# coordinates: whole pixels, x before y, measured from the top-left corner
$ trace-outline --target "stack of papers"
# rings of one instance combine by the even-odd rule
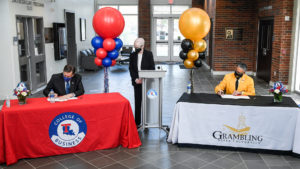
[[[248,96],[241,96],[243,95],[239,96],[232,96],[234,95],[224,94],[226,95],[221,95],[221,98],[224,99],[250,99],[250,97]]]
[[[73,97],[68,99],[60,99],[58,96],[56,99],[55,97],[55,102],[61,102],[65,101],[79,99],[77,97]],[[50,98],[47,98],[48,101],[50,101]]]

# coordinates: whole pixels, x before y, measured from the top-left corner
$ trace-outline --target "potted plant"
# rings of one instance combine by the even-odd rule
[[[288,88],[287,90],[282,83],[283,82],[275,82],[273,88],[270,89],[270,93],[273,93],[274,97],[273,101],[276,102],[282,102],[282,95],[288,92]]]
[[[20,105],[26,104],[26,100],[27,96],[31,95],[30,94],[30,90],[28,90],[25,83],[24,82],[20,82],[14,90],[14,95],[17,96],[18,100]]]

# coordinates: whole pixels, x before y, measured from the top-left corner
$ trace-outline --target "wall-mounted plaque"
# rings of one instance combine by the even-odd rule
[[[225,31],[225,36],[226,40],[243,40],[243,29],[241,28],[233,28],[235,29],[230,28],[226,28]]]

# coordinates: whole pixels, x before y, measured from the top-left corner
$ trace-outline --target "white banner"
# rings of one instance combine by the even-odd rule
[[[177,103],[175,108],[168,141],[174,143],[182,143],[191,144],[210,145],[223,146],[260,149],[281,150],[291,151],[293,147],[294,137],[299,110],[298,108],[280,107],[269,107],[247,106],[228,105],[189,103],[185,102]]]

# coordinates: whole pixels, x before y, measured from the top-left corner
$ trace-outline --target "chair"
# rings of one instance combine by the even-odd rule
[[[94,54],[92,49],[87,49],[85,50],[80,51],[81,61],[81,68],[85,70],[92,70],[96,71],[102,68],[98,66],[94,63],[95,55],[96,54]]]

